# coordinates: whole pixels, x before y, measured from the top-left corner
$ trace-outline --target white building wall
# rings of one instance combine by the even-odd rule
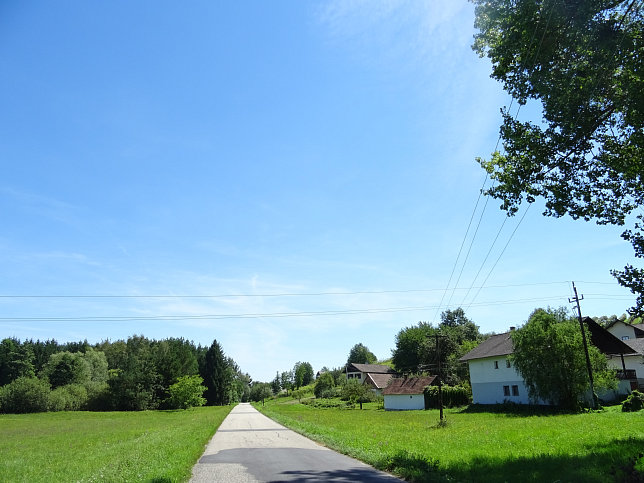
[[[631,340],[636,338],[634,329],[630,324],[626,324],[622,322],[617,322],[607,330],[616,337],[620,339],[624,340],[624,337],[628,337]]]
[[[624,355],[624,364],[627,370],[634,370],[640,387],[644,387],[644,356],[640,354],[635,355]],[[609,367],[619,370],[623,369],[620,356],[613,356],[608,359]]]
[[[384,404],[385,410],[422,410],[425,408],[424,397],[423,393],[418,395],[384,395]]]
[[[474,360],[469,361],[470,379],[472,390],[474,404],[498,404],[506,401],[521,404],[529,404],[530,402],[526,388],[523,379],[513,366],[507,367],[507,356],[500,356]]]

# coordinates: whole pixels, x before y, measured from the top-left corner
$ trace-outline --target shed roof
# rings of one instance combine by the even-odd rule
[[[384,374],[368,373],[365,379],[365,383],[369,382],[377,389],[384,389],[389,383],[394,376],[394,374]]]
[[[414,377],[392,378],[388,386],[383,391],[383,395],[412,395],[423,394],[425,387],[432,385],[436,379],[437,376],[417,376],[419,377]]]

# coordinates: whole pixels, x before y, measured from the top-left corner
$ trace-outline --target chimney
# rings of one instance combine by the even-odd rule
[[[510,330],[511,332],[515,331],[516,327],[512,326],[511,325]]]

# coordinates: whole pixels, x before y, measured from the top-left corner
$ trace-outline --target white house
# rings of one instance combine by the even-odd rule
[[[346,365],[344,372],[347,379],[357,379],[364,382],[369,374],[385,374],[394,375],[395,371],[391,368],[389,366],[377,364],[365,364],[351,363]]]
[[[526,405],[530,402],[523,378],[512,365],[508,357],[513,353],[513,345],[510,336],[511,332],[495,335],[484,341],[475,348],[463,356],[460,361],[468,363],[474,404],[495,404],[509,401]]]
[[[512,365],[509,357],[514,350],[511,338],[512,328],[510,332],[491,336],[461,358],[460,361],[468,363],[474,404],[498,404],[506,401],[524,404],[531,403],[523,378]],[[635,351],[592,320],[587,317],[583,320],[589,330],[591,341],[598,349],[608,357],[615,356],[620,357],[635,353]],[[609,399],[619,394],[628,394],[631,389],[631,381],[627,379],[630,374],[623,370],[617,394],[600,394],[601,398]],[[537,404],[546,404],[543,400]]]
[[[388,386],[383,390],[385,410],[421,410],[425,409],[425,402],[424,391],[426,387],[432,385],[436,380],[436,376],[421,376],[415,377],[392,378]]]
[[[630,324],[619,321],[615,321],[606,328],[612,334],[618,338],[636,352],[631,354],[615,355],[609,357],[609,365],[618,370],[618,374],[623,373],[624,377],[631,376],[631,380],[635,379],[632,389],[644,389],[644,323],[634,324]]]

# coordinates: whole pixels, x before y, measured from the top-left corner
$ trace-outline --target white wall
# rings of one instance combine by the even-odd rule
[[[423,393],[418,395],[384,395],[384,404],[385,410],[423,410],[425,406],[424,401],[424,397]]]
[[[640,386],[644,386],[644,357],[640,354],[635,355],[624,355],[624,364],[627,370],[635,370],[637,379]],[[608,363],[609,367],[620,370],[622,370],[622,364],[620,356],[613,356],[608,358]]]
[[[608,330],[612,334],[619,339],[623,339],[623,337],[628,336],[631,340],[636,338],[634,329],[628,324],[623,323],[618,321],[612,326]]]
[[[526,388],[523,379],[513,366],[507,368],[507,356],[500,356],[474,360],[469,361],[470,379],[472,390],[474,404],[497,404],[507,401],[522,404],[529,404],[530,402]],[[504,386],[508,386],[510,393],[508,396],[504,391]]]

